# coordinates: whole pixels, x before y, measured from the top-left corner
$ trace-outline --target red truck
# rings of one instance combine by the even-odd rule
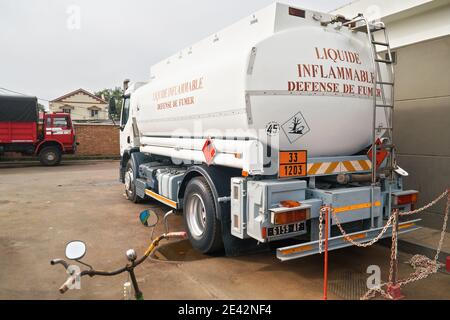
[[[71,119],[70,114],[62,113],[39,113],[38,108],[38,102],[36,97],[20,96],[8,96],[0,95],[0,155],[6,152],[17,152],[26,155],[34,155],[38,156],[41,163],[46,166],[54,166],[60,163],[62,154],[74,154],[76,150],[76,142],[75,131]]]

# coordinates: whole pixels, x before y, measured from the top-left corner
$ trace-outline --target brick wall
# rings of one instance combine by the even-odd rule
[[[75,124],[75,130],[78,144],[76,156],[119,156],[120,149],[119,132],[118,126],[98,124]]]
[[[65,158],[90,157],[119,157],[120,151],[120,133],[119,126],[117,126],[106,124],[82,124],[74,123],[78,144],[76,155],[66,155]],[[0,157],[0,160],[5,159],[20,159],[35,158],[28,156],[23,156],[22,154],[13,152],[8,152]]]

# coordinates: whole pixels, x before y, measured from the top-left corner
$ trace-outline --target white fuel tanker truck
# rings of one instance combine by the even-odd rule
[[[325,206],[332,208],[328,223],[329,251],[351,245],[341,232],[338,223],[354,241],[368,242],[379,234],[394,209],[409,210],[417,200],[417,191],[403,191],[402,176],[408,174],[397,166],[392,138],[393,86],[392,58],[384,24],[369,23],[361,14],[351,20],[276,3],[154,65],[148,83],[126,83],[121,119],[121,154],[120,177],[125,186],[127,199],[136,202],[151,197],[183,215],[191,246],[207,254],[224,248],[228,254],[238,253],[254,245],[292,238],[293,245],[276,249],[279,260],[289,260],[319,252],[321,217],[321,209]],[[401,222],[394,226],[401,233],[416,229],[415,221]],[[389,237],[392,231],[391,225],[382,237]],[[384,49],[385,57],[376,53]]]

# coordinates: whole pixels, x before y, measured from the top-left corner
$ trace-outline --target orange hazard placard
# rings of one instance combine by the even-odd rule
[[[382,143],[380,139],[377,139],[376,143],[377,149],[376,156],[376,167],[379,168],[384,161],[388,155],[388,151],[387,151],[382,147]],[[373,148],[370,148],[369,153],[368,151],[367,155],[370,160],[372,160],[373,152]]]
[[[209,138],[208,138],[205,143],[202,149],[203,153],[205,157],[206,162],[208,166],[211,165],[216,154],[216,150],[211,139]]]
[[[307,151],[281,151],[279,154],[279,178],[292,177],[302,177],[307,175]]]

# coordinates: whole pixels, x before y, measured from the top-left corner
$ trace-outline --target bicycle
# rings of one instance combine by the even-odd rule
[[[63,294],[71,288],[84,276],[94,277],[95,276],[115,276],[128,271],[132,284],[136,300],[142,300],[144,299],[142,291],[139,289],[134,270],[137,266],[144,262],[156,249],[162,240],[175,239],[187,239],[187,232],[167,232],[154,239],[141,258],[137,259],[137,255],[134,249],[127,250],[126,255],[129,262],[126,266],[113,271],[103,271],[95,270],[92,266],[80,260],[86,255],[86,244],[82,241],[71,241],[67,244],[65,252],[67,259],[77,262],[88,267],[88,270],[84,270],[78,273],[71,271],[70,276],[59,289],[59,293]],[[140,221],[146,226],[151,228],[155,227],[158,222],[158,216],[152,211],[146,210],[140,213]],[[70,266],[64,259],[54,259],[50,261],[51,265],[55,265],[59,264],[63,265],[65,269],[69,271]]]

